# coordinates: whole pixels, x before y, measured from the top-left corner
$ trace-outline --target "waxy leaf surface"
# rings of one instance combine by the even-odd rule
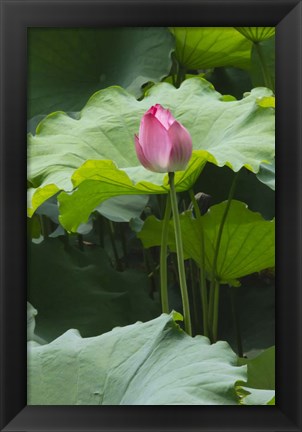
[[[29,134],[28,141],[28,169],[29,179],[35,188],[30,190],[30,214],[48,198],[61,190],[70,190],[76,185],[71,182],[72,173],[89,159],[96,160],[110,160],[126,171],[132,184],[142,181],[147,181],[149,190],[143,193],[157,193],[157,187],[152,185],[163,185],[164,175],[150,172],[139,165],[134,148],[134,135],[138,130],[141,117],[149,107],[158,102],[170,109],[173,114],[189,131],[192,136],[194,150],[203,150],[200,155],[200,163],[194,165],[197,170],[208,160],[220,166],[227,165],[237,172],[243,166],[257,173],[261,161],[271,162],[274,155],[274,113],[272,109],[260,107],[257,102],[261,98],[270,96],[272,92],[263,88],[255,89],[242,100],[230,102],[222,101],[220,93],[216,92],[206,80],[193,78],[185,81],[178,90],[166,83],[155,85],[143,101],[138,101],[124,90],[118,87],[112,87],[96,93],[88,102],[77,119],[70,117],[64,113],[58,112],[49,115],[39,125],[35,135]],[[112,176],[117,176],[116,167],[112,165],[112,169],[107,168],[100,173],[113,186]],[[94,168],[91,174],[86,170],[85,176],[87,181],[95,175]],[[101,193],[99,203],[105,197]],[[75,172],[74,179],[79,176]],[[119,176],[125,173],[120,171]],[[107,194],[106,199],[112,196]]]
[[[226,342],[221,341],[211,345],[206,337],[199,336],[192,338],[182,331],[172,318],[180,319],[179,313],[170,315],[163,315],[151,321],[113,329],[112,331],[97,337],[82,339],[77,330],[69,330],[50,344],[39,346],[32,342],[29,343],[28,360],[28,405],[57,405],[237,405],[238,401],[234,386],[236,381],[246,379],[246,366],[237,366],[237,357]]]
[[[174,47],[174,40],[167,28],[133,28],[126,28],[30,28],[28,33],[29,73],[29,118],[39,114],[48,114],[56,110],[73,111],[79,111],[94,92],[112,85],[120,85],[136,96],[142,95],[141,86],[149,81],[157,82],[169,74],[171,66],[171,53]]]
[[[170,109],[176,119],[188,129],[192,137],[194,150],[202,151],[194,154],[194,160],[189,166],[191,182],[182,173],[178,182],[179,191],[189,188],[197,178],[192,169],[199,173],[207,160],[220,166],[227,165],[237,172],[243,165],[256,173],[262,161],[271,162],[274,156],[274,109],[259,107],[257,100],[272,94],[265,88],[256,88],[242,100],[229,102],[221,100],[221,95],[212,88],[211,84],[201,78],[193,78],[185,81],[178,90],[167,83],[156,84],[142,101],[138,101],[123,89],[118,87],[112,87],[94,94],[76,120],[61,112],[52,113],[40,123],[34,136],[29,133],[28,166],[29,180],[33,186],[29,193],[30,214],[49,197],[61,190],[70,191],[74,186],[78,187],[78,200],[83,187],[87,195],[88,187],[83,184],[91,180],[89,191],[93,202],[89,203],[86,196],[85,203],[90,212],[105,199],[121,194],[134,193],[159,193],[159,186],[167,185],[164,174],[152,173],[140,166],[134,148],[134,134],[138,132],[141,116],[156,102]],[[103,192],[95,177],[97,172],[111,190]],[[73,229],[85,220],[78,220],[76,211],[73,222],[67,222],[66,229]],[[84,167],[85,174],[80,170],[74,174],[72,183],[71,176],[88,159],[95,160]],[[148,186],[138,192],[137,182],[147,182]],[[116,186],[115,177],[118,183],[124,183],[125,187],[120,191]],[[101,160],[107,160],[106,165],[96,169]],[[66,205],[64,211],[73,212]],[[165,186],[162,193],[168,192]],[[195,163],[198,156],[199,162]]]

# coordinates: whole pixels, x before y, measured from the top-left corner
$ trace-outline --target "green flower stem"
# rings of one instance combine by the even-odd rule
[[[104,247],[104,223],[103,216],[97,213],[96,220],[96,224],[99,240],[99,244],[103,249]]]
[[[204,272],[205,264],[205,255],[204,238],[204,234],[201,216],[200,210],[193,191],[191,188],[189,192],[190,197],[195,213],[196,219],[200,220],[201,234],[201,244],[202,260],[202,264],[200,268],[200,288],[202,304],[203,318],[203,326],[204,336],[209,337],[208,318],[208,296],[206,283],[205,270]]]
[[[213,283],[213,281],[211,281],[209,296],[208,309],[208,324],[209,336],[211,340],[212,342],[213,340],[213,332],[212,334],[213,326],[213,322],[214,304],[214,291],[215,279]]]
[[[151,295],[157,291],[156,283],[153,270],[150,265],[149,258],[150,253],[149,249],[143,249],[143,254],[144,264],[146,268],[148,277],[150,279],[151,287]]]
[[[263,77],[266,88],[267,87],[275,91],[272,78],[269,70],[267,66],[266,60],[262,50],[261,44],[258,42],[254,42],[254,46],[258,56]]]
[[[175,283],[178,284],[179,284],[179,276],[177,267],[175,259],[175,255],[177,254],[171,253],[170,254],[171,264],[173,272],[174,280]]]
[[[128,266],[128,256],[127,243],[125,231],[125,225],[124,223],[120,223],[116,226],[118,226],[120,234],[121,241],[123,253],[123,261],[125,265],[126,269]]]
[[[236,288],[234,287],[230,287],[231,305],[232,312],[234,325],[236,337],[237,345],[237,352],[238,356],[242,358],[243,356],[243,349],[241,333],[239,317],[237,312],[236,303]]]
[[[114,253],[116,269],[119,271],[122,271],[122,269],[116,245],[115,238],[115,234],[114,225],[112,221],[110,220],[108,220],[109,228],[109,235],[112,247],[113,253]]]
[[[183,81],[184,81],[186,73],[186,68],[178,63],[177,74],[176,83],[176,87],[179,88]]]
[[[167,314],[171,311],[169,309],[168,292],[167,269],[167,250],[169,227],[169,222],[171,214],[171,203],[170,194],[168,193],[165,210],[163,222],[161,239],[160,260],[160,284],[161,296],[162,312]]]
[[[219,297],[220,285],[218,281],[215,281],[214,292],[214,299],[213,318],[213,328],[212,332],[213,342],[215,342],[217,341],[218,333],[218,325],[219,305]]]
[[[175,235],[177,256],[178,264],[178,268],[180,284],[184,315],[184,319],[185,329],[188,334],[192,335],[191,321],[190,314],[190,310],[187,286],[186,281],[184,262],[183,247],[182,242],[180,221],[179,217],[174,179],[174,172],[169,172],[170,193],[172,210],[173,214]]]
[[[197,281],[198,279],[196,273],[197,267],[192,259],[189,259],[188,262],[189,262],[189,266],[191,285],[191,294],[193,310],[193,316],[191,317],[192,325],[192,335],[201,334],[201,328],[199,316],[200,314],[200,304],[199,291]]]
[[[218,320],[219,294],[215,291],[219,291],[219,283],[217,273],[217,263],[222,235],[224,227],[229,210],[234,194],[236,183],[238,176],[239,172],[237,172],[234,177],[230,190],[226,207],[225,208],[219,228],[215,249],[212,270],[212,277],[210,291],[210,298],[209,325],[212,330],[212,336],[215,340],[215,325],[217,327],[215,320]],[[216,333],[217,329],[216,327]],[[216,337],[217,339],[217,333]]]

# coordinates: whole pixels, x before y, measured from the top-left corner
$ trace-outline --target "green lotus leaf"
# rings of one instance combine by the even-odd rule
[[[259,213],[250,211],[244,203],[233,199],[229,210],[223,231],[219,251],[217,263],[217,274],[222,284],[223,283],[234,280],[249,274],[271,267],[275,266],[275,221],[265,221]],[[205,234],[206,261],[208,265],[212,265],[214,257],[214,252],[217,240],[218,231],[227,202],[211,207],[207,214],[203,218],[203,223]]]
[[[232,27],[173,27],[169,29],[174,36],[176,43],[176,57],[180,64],[187,69],[207,69],[217,67],[230,66],[244,68],[248,68],[250,63],[251,47],[252,43]]]
[[[39,312],[36,319],[36,334],[48,341],[52,340],[71,328],[77,328],[85,338],[94,336],[110,331],[113,327],[131,324],[138,320],[147,321],[156,317],[160,312],[160,307],[157,301],[150,299],[150,283],[146,274],[137,270],[130,269],[120,272],[113,269],[105,251],[99,247],[87,248],[84,252],[75,247],[65,247],[63,243],[57,239],[48,238],[39,244],[31,244],[29,249],[28,280],[28,297],[30,302]]]
[[[149,197],[148,195],[134,195],[130,196],[122,195],[121,196],[110,198],[97,207],[96,211],[108,219],[115,222],[128,222],[134,218],[138,218],[147,204]],[[58,203],[55,196],[46,201],[37,209],[36,214],[29,220],[34,219],[35,215],[44,215],[46,216],[56,224],[59,224],[59,212]]]
[[[122,195],[107,200],[97,207],[97,211],[108,219],[112,221],[119,222],[128,222],[134,218],[138,218],[141,214],[143,210],[146,206],[148,202],[149,197],[146,195],[140,195],[126,196]]]
[[[260,214],[250,211],[245,204],[239,201],[233,200],[230,207],[223,230],[217,262],[217,276],[221,283],[235,284],[238,278],[274,266],[275,251],[274,240],[275,225],[274,221],[265,221]],[[200,220],[193,218],[190,211],[181,214],[181,229],[183,233],[183,245],[185,257],[194,259],[200,267],[203,263],[201,252],[202,226],[205,234],[205,269],[209,277],[211,277],[218,232],[226,204],[225,202],[212,206],[209,210]],[[146,248],[161,245],[161,238],[162,222],[157,220],[153,215],[146,219],[142,229],[138,235]],[[173,221],[170,221],[169,232],[169,247],[174,251],[176,250]]]
[[[59,197],[60,213],[60,223],[64,226],[67,231],[75,232],[81,223],[85,223],[88,219],[90,214],[103,202],[109,198],[120,195],[155,194],[160,194],[167,193],[168,189],[168,175],[161,175],[162,185],[159,185],[145,181],[141,181],[134,184],[125,171],[117,169],[111,161],[88,161],[75,172],[72,178],[74,185],[78,188],[71,194],[65,193],[61,193]],[[207,161],[207,156],[206,152],[199,151],[194,153],[186,170],[176,173],[175,180],[175,186],[178,191],[183,191],[188,189],[196,180]],[[132,179],[137,174],[132,170]]]
[[[28,53],[29,81],[28,86],[29,118],[39,114],[47,114],[55,110],[78,111],[84,106],[88,98],[96,91],[111,85],[121,85],[137,97],[141,95],[141,86],[149,81],[157,82],[169,74],[171,66],[171,53],[174,47],[174,40],[167,28],[140,27],[134,28],[70,28],[30,28],[28,32]]]
[[[134,147],[134,134],[138,132],[140,120],[148,108],[156,103],[160,103],[171,110],[176,119],[183,123],[190,132],[192,136],[194,150],[202,151],[200,158],[200,164],[196,164],[196,153],[192,162],[198,172],[206,159],[219,166],[228,165],[236,172],[243,166],[257,173],[261,162],[271,162],[274,156],[274,109],[260,107],[257,103],[258,99],[272,94],[270,90],[263,88],[255,89],[240,101],[223,101],[220,93],[216,92],[206,80],[199,78],[192,78],[183,82],[179,90],[166,83],[153,86],[146,97],[141,101],[137,101],[134,97],[119,87],[108,88],[94,94],[79,115],[77,120],[59,111],[46,117],[38,126],[35,135],[28,134],[28,176],[33,187],[29,192],[29,214],[33,213],[37,207],[59,190],[70,191],[79,184],[78,177],[79,173],[75,173],[72,182],[71,178],[75,170],[88,160],[111,160],[122,172],[117,172],[116,167],[104,167],[103,176],[108,185],[111,184],[114,195],[118,195],[112,176],[118,175],[125,183],[124,194],[126,189],[131,190],[139,182],[147,183],[144,193],[158,193],[159,187],[164,184],[165,175],[149,172],[139,164]],[[91,190],[96,206],[104,199],[113,196],[107,193],[102,194],[100,186],[97,192]],[[85,172],[86,180],[94,178],[95,171],[92,167],[90,172]],[[185,175],[186,189],[193,184]],[[197,180],[193,172],[191,180]],[[109,176],[106,181],[105,174]]]
[[[248,378],[246,382],[240,382],[236,383],[236,390],[241,398],[240,403],[244,405],[275,405],[275,346],[269,348],[256,357],[251,359],[240,358],[238,362],[239,365],[247,365]]]
[[[275,160],[270,164],[262,164],[261,163],[259,172],[257,174],[257,178],[263,183],[273,190],[275,190]]]
[[[220,341],[212,345],[207,338],[200,336],[192,338],[182,331],[173,319],[180,320],[179,314],[164,315],[146,323],[137,323],[129,326],[116,328],[105,334],[91,338],[82,338],[77,330],[70,330],[49,344],[40,346],[30,341],[28,353],[28,405],[238,405],[238,400],[234,386],[236,382],[246,379],[246,366],[237,366],[237,357],[226,342]]]
[[[270,38],[274,36],[275,34],[275,27],[235,27],[235,29],[248,39],[253,42],[259,42]]]

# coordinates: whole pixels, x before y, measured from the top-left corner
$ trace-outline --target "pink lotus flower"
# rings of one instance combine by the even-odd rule
[[[186,128],[179,123],[172,115],[169,110],[164,109],[161,105],[157,104],[147,111],[142,118],[139,131],[139,136],[135,135],[135,145],[137,156],[141,164],[149,170],[162,173],[180,171],[185,169],[188,163],[192,153],[192,140],[190,135]]]

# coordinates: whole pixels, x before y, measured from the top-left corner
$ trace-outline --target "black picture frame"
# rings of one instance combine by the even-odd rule
[[[122,1],[64,0],[60,1],[40,0],[1,0],[1,205],[1,299],[1,414],[1,431],[113,431],[262,431],[301,431],[301,391],[302,387],[301,352],[301,231],[301,99],[301,51],[302,7],[300,0],[191,0],[186,1],[160,0],[126,0]],[[230,406],[68,406],[26,406],[26,276],[26,97],[27,83],[26,64],[27,60],[26,33],[28,27],[137,26],[277,26],[276,87],[277,104],[276,117],[276,161],[277,183],[276,214],[277,225],[276,266],[277,286],[276,290],[277,310],[276,343],[277,349],[276,406],[267,407],[263,406],[236,407]]]

